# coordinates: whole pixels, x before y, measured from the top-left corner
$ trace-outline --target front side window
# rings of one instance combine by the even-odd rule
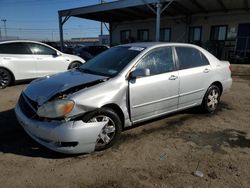
[[[14,43],[8,43],[0,44],[0,54],[20,54],[24,55],[27,54],[31,54],[31,53],[28,47],[25,43],[18,42],[18,43],[12,42]]]
[[[141,30],[138,30],[138,41],[148,41],[149,39],[149,30],[145,29]]]
[[[209,64],[207,58],[198,50],[194,48],[190,47],[175,47],[178,58],[179,68],[180,70],[185,69],[191,68],[208,65]]]
[[[136,47],[127,47],[117,46],[119,47],[115,47],[111,48],[96,56],[80,66],[79,70],[88,73],[92,74],[108,76],[109,77],[113,77],[120,73],[139,53],[144,50],[144,48]]]
[[[121,36],[120,40],[121,44],[129,43],[129,41],[131,37],[131,31],[129,30],[122,30],[121,32]]]
[[[211,34],[210,39],[214,41],[225,41],[227,36],[227,26],[212,26],[211,29]]]
[[[170,47],[162,47],[164,48],[159,48],[154,50],[145,56],[137,66],[137,68],[142,68],[149,69],[150,71],[150,75],[155,75],[169,72],[174,71],[174,64],[172,52],[172,48]]]
[[[170,42],[171,38],[171,29],[169,28],[164,28],[160,29],[160,41],[165,42]]]
[[[32,53],[36,55],[53,55],[57,52],[56,51],[46,46],[39,44],[33,43],[29,43],[29,46]]]
[[[190,27],[189,30],[189,41],[190,43],[197,42],[201,41],[201,36],[202,28],[200,27]]]

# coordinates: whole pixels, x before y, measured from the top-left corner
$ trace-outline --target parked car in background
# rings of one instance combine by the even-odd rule
[[[109,47],[105,45],[93,45],[89,46],[77,47],[73,52],[73,54],[77,55],[86,61],[90,60],[91,59],[97,55],[103,52],[108,49],[109,49]]]
[[[64,53],[69,54],[73,54],[73,47],[70,46],[65,43],[64,42],[63,51]],[[59,51],[61,51],[61,46],[58,44],[60,43],[47,41],[45,42],[44,43],[58,50]]]
[[[212,113],[217,109],[221,95],[230,89],[232,82],[229,62],[219,60],[202,48],[194,45],[174,43],[135,43],[113,47],[83,64],[79,68],[38,80],[33,81],[22,93],[15,109],[17,118],[27,133],[35,140],[41,144],[53,150],[64,153],[85,153],[104,149],[113,145],[119,138],[121,131],[125,128],[147,120],[178,111],[200,105],[205,112]]]
[[[16,41],[10,41],[0,42],[0,88],[4,88],[9,85],[13,82],[20,80],[32,79],[61,72],[80,66],[80,65],[86,61],[77,56],[62,53],[54,48],[42,43],[33,41],[18,40]]]

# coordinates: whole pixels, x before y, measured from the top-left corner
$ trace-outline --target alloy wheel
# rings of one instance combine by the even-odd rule
[[[110,143],[114,137],[115,135],[116,129],[115,124],[113,120],[107,116],[102,115],[98,115],[90,119],[88,122],[106,122],[106,124],[103,128],[98,136],[96,147],[102,147]]]
[[[208,95],[207,106],[210,110],[215,110],[219,102],[219,91],[215,90],[217,89],[212,89]]]

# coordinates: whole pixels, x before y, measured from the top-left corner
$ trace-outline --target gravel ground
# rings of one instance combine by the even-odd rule
[[[233,65],[233,89],[222,97],[219,109],[214,115],[202,114],[196,109],[187,110],[173,115],[145,123],[141,126],[123,132],[121,139],[114,147],[104,151],[85,155],[63,155],[50,151],[31,140],[17,123],[13,109],[21,90],[27,85],[21,84],[10,87],[0,91],[0,186],[6,187],[105,187],[190,187],[249,187],[250,183],[250,89],[250,65]],[[193,174],[196,169],[203,173],[204,177],[198,177]]]

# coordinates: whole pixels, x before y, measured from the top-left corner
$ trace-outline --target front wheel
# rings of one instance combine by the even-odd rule
[[[212,113],[216,110],[220,101],[221,92],[219,88],[215,85],[213,85],[209,87],[203,99],[202,105],[202,109],[203,108],[205,112]]]
[[[69,69],[77,68],[81,66],[81,63],[79,62],[72,62],[69,66],[68,70]]]
[[[89,122],[107,122],[99,134],[97,139],[96,144],[95,150],[99,151],[110,147],[115,144],[115,142],[119,139],[121,132],[121,121],[119,117],[112,109],[108,108],[102,108],[95,111],[89,113],[83,117],[83,121],[88,123]]]

